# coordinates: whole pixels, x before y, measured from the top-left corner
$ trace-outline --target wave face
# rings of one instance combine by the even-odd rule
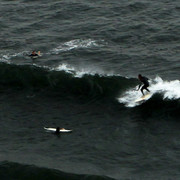
[[[117,75],[102,73],[94,71],[80,70],[79,71],[72,67],[68,67],[64,64],[55,68],[50,68],[34,66],[24,65],[20,66],[16,65],[1,63],[0,67],[1,85],[14,88],[31,89],[37,89],[41,90],[45,88],[48,91],[54,91],[65,94],[73,95],[94,97],[95,96],[117,98],[118,102],[123,104],[127,107],[134,107],[138,105],[135,101],[141,97],[141,93],[137,91],[138,80],[134,78],[128,78]],[[151,96],[150,95],[151,99],[155,99],[155,96],[161,96],[163,101],[174,100],[178,100],[180,97],[180,81],[178,80],[167,81],[158,76],[154,79],[151,79],[149,88]]]
[[[112,178],[104,177],[105,176],[86,175],[78,175],[67,173],[62,172],[57,170],[45,168],[41,168],[36,166],[31,165],[27,165],[5,161],[0,163],[0,172],[1,180],[6,180],[10,179],[17,180],[42,180],[40,179],[49,180],[68,180],[66,179],[71,180],[113,180]]]
[[[120,106],[124,108],[130,108],[141,107],[149,112],[149,108],[155,112],[159,111],[159,114],[162,110],[165,116],[165,108],[171,115],[178,115],[179,109],[180,87],[180,81],[178,80],[166,81],[159,77],[150,80],[150,86],[149,88],[151,96],[144,101],[140,102],[135,101],[142,96],[140,91],[136,90],[139,83],[137,79],[133,78],[128,78],[120,76],[121,75],[106,74],[102,72],[95,72],[84,70],[77,70],[73,67],[69,67],[65,65],[58,66],[57,68],[50,68],[25,65],[19,66],[20,65],[4,64],[4,63],[0,65],[1,87],[15,89],[32,91],[32,93],[40,92],[46,96],[49,95],[53,96],[66,97],[74,97],[82,99],[87,102],[93,99],[99,101],[102,99],[107,99],[106,103],[109,104],[112,102],[117,106]]]
[[[96,96],[107,97],[111,97],[118,94],[122,90],[131,86],[137,82],[132,79],[128,79],[123,77],[110,75],[104,76],[100,74],[90,74],[85,72],[77,77],[78,72],[73,69],[65,69],[61,65],[62,69],[58,67],[58,70],[51,70],[47,68],[43,68],[32,66],[19,66],[15,65],[1,64],[0,67],[1,84],[5,86],[18,88],[29,89],[37,89],[41,90],[45,88],[48,91],[54,92],[57,91],[61,94],[66,94],[71,95],[95,97]]]

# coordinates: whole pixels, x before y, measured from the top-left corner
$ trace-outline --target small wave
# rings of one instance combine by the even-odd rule
[[[51,50],[51,53],[56,54],[58,54],[62,52],[67,51],[74,49],[83,48],[88,48],[95,47],[99,46],[97,42],[95,40],[89,39],[84,40],[80,39],[74,39],[76,40],[67,41],[69,42],[62,43],[57,47]]]
[[[85,48],[90,48],[95,47],[102,46],[102,44],[100,44],[94,40],[90,39],[83,40],[81,39],[74,39],[76,40],[67,41],[69,42],[62,43],[57,47],[53,49],[46,53],[43,54],[47,55],[54,54],[58,54],[62,52],[69,51],[74,49]],[[5,62],[10,63],[10,60],[15,57],[19,57],[19,58],[23,57],[23,58],[27,56],[27,55],[31,53],[28,51],[21,51],[23,52],[19,52],[12,54],[8,53],[0,56],[0,60],[1,62]]]
[[[0,61],[3,62],[10,63],[10,60],[15,57],[23,57],[28,54],[29,54],[28,51],[23,51],[21,52],[16,53],[12,54],[9,54],[3,55],[0,57]]]

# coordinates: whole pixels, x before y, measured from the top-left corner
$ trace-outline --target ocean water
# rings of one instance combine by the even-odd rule
[[[110,1],[104,0],[95,1],[85,0],[68,0],[64,1],[54,0],[49,1],[45,0],[0,0],[0,7],[0,116],[0,180],[51,180],[55,179],[70,180],[169,180],[176,180],[180,179],[180,97],[180,49],[180,4],[178,0],[136,1],[114,0]],[[136,90],[139,83],[137,77],[139,73],[149,78],[150,84],[151,97],[145,101],[138,103],[134,101],[141,96],[141,92]],[[59,127],[73,130],[72,133],[62,133],[58,135],[46,131],[43,127]],[[28,56],[33,50],[40,51],[42,56],[36,59],[32,59]]]

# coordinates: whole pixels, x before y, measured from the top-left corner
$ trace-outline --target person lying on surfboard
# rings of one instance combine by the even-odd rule
[[[38,57],[40,55],[40,51],[39,50],[37,54],[36,51],[32,51],[32,53],[28,56],[33,57]]]
[[[55,134],[59,134],[60,132],[60,130],[64,130],[64,128],[61,128],[57,127],[55,133]]]
[[[37,56],[39,55],[35,52],[37,51],[32,51],[32,53],[28,56]]]
[[[137,92],[140,88],[141,87],[141,91],[144,96],[144,92],[143,91],[144,89],[147,90],[149,92],[150,92],[149,89],[147,87],[149,87],[149,82],[148,81],[149,79],[147,77],[143,76],[141,74],[138,75],[138,78],[141,81],[141,84],[139,86]],[[143,85],[143,86],[142,85]],[[142,87],[141,86],[142,86]]]

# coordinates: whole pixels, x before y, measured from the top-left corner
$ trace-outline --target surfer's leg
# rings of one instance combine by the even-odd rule
[[[147,87],[150,85],[144,85],[144,89],[146,89],[149,93],[150,91]]]
[[[144,91],[144,85],[141,89],[142,94],[144,95],[143,89]]]

